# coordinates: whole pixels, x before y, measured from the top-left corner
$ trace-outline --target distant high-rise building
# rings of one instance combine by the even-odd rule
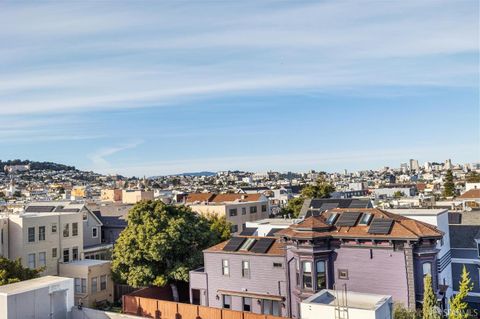
[[[419,165],[418,160],[412,159],[410,159],[409,162],[410,166],[410,170],[417,171],[419,170]]]
[[[447,159],[444,164],[444,169],[452,169],[453,167],[451,160],[452,159]]]
[[[430,162],[425,162],[424,165],[424,169],[426,172],[430,172],[432,170],[432,166]]]

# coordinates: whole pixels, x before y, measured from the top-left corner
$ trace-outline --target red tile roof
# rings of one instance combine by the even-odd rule
[[[459,195],[458,199],[480,199],[480,189],[470,189],[470,190],[464,193],[460,196]]]
[[[411,239],[416,240],[426,237],[441,238],[444,234],[434,226],[402,216],[384,211],[379,209],[372,208],[364,209],[334,209],[322,214],[321,216],[312,216],[297,224],[277,232],[275,236],[294,238],[313,238],[322,237],[345,238],[363,238],[374,239],[378,238],[397,239]],[[354,212],[371,213],[374,218],[385,218],[392,219],[393,223],[389,234],[372,234],[368,232],[370,226],[364,225],[358,225],[350,227],[344,227],[332,225],[328,225],[323,229],[318,229],[325,226],[325,220],[323,216],[332,212],[336,212],[340,214],[344,212]]]

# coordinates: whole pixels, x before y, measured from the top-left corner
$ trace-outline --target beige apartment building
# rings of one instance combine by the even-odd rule
[[[8,215],[8,234],[9,239],[8,248],[8,255],[10,259],[20,258],[24,267],[37,268],[44,267],[43,275],[58,275],[59,271],[59,263],[66,263],[80,259],[83,253],[83,217],[87,212],[83,204],[72,203],[68,202],[43,202],[39,203],[32,203],[19,213],[12,213]]]
[[[122,202],[122,189],[102,189],[101,192],[101,201],[114,202]]]
[[[136,190],[122,190],[122,202],[125,204],[134,204],[140,201],[145,200],[153,200],[154,198],[154,192],[152,191]]]
[[[111,261],[85,259],[65,264],[59,264],[59,275],[65,277],[74,278],[74,295],[75,305],[81,305],[88,307],[94,307],[99,304],[103,304],[107,302],[113,303],[113,287],[114,285],[111,276]]]
[[[204,215],[213,214],[221,216],[226,216],[227,221],[232,222],[232,233],[240,233],[245,227],[245,223],[249,221],[253,221],[270,217],[269,216],[269,201],[263,194],[223,194],[201,193],[193,193],[188,195],[185,204],[190,207],[193,211]]]

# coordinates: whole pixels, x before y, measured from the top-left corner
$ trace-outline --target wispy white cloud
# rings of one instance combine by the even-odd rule
[[[124,144],[111,146],[110,147],[102,148],[96,151],[88,156],[94,165],[95,169],[102,170],[108,169],[110,167],[110,163],[108,162],[107,158],[112,156],[118,153],[126,150],[133,149],[142,144],[144,140],[131,140],[133,141],[128,141]]]
[[[352,2],[302,3],[294,4],[273,2],[266,6],[254,2],[214,4],[206,3],[151,4],[152,7],[130,4],[115,7],[80,3],[57,4],[5,5],[0,15],[4,27],[0,31],[0,58],[8,64],[0,76],[0,114],[23,114],[43,112],[62,112],[170,105],[193,98],[216,97],[234,93],[263,93],[275,91],[346,90],[357,88],[391,86],[460,86],[473,87],[478,85],[478,58],[449,58],[457,55],[476,54],[479,48],[477,2],[428,1],[412,2]]]

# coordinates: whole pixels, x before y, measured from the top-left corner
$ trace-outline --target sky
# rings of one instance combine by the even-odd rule
[[[30,2],[22,1],[0,2],[0,159],[23,159],[58,162],[101,173],[146,176],[210,170],[291,171],[323,170],[328,171],[375,169],[385,166],[397,167],[411,158],[423,161],[443,161],[449,157],[456,163],[480,161],[480,124],[479,1],[473,1],[211,1],[125,1]]]

